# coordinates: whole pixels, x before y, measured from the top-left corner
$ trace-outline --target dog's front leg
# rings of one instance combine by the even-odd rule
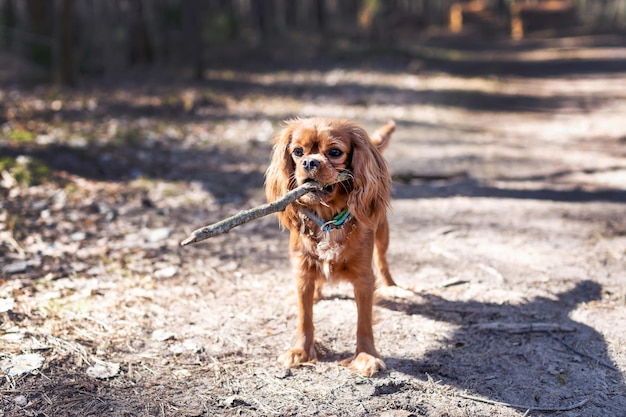
[[[373,273],[371,273],[364,278],[354,283],[354,291],[358,314],[357,323],[357,343],[355,355],[351,358],[343,361],[342,365],[346,366],[355,372],[367,377],[371,377],[380,371],[385,370],[386,366],[384,362],[377,353],[374,343],[372,324],[373,306],[373,299],[375,286]]]
[[[306,270],[298,269],[297,274],[297,288],[299,319],[297,338],[293,348],[284,352],[280,355],[278,360],[281,365],[288,368],[295,367],[303,363],[310,362],[314,362],[316,358],[314,337],[313,310],[315,291],[316,272],[310,269]]]

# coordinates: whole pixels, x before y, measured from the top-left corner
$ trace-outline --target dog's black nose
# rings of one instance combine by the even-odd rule
[[[302,162],[303,167],[306,171],[310,171],[320,166],[320,162],[316,159],[312,158],[304,158]]]

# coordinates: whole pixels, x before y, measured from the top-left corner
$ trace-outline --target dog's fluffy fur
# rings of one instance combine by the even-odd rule
[[[380,284],[384,286],[395,286],[385,257],[389,241],[389,230],[386,213],[390,203],[391,180],[387,164],[380,153],[388,144],[395,125],[392,121],[370,136],[352,121],[318,118],[290,120],[275,140],[271,163],[266,173],[266,194],[269,201],[275,201],[291,190],[307,181],[316,181],[322,184],[332,183],[340,172],[346,170],[351,173],[351,179],[303,196],[279,214],[280,223],[290,231],[290,258],[296,275],[299,312],[297,340],[293,348],[280,355],[279,361],[285,368],[316,360],[313,318],[313,303],[320,297],[322,284],[342,279],[353,284],[358,313],[356,354],[342,363],[361,375],[370,376],[386,368],[375,347],[372,326],[372,313],[376,283],[372,260],[376,268]],[[348,208],[352,216],[342,227],[326,232],[302,210],[307,211],[327,222]]]

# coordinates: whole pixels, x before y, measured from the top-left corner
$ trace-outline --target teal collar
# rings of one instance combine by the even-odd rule
[[[316,214],[305,209],[301,210],[308,218],[314,222],[321,228],[323,232],[328,233],[334,229],[339,229],[352,219],[353,216],[347,208],[328,221],[325,221],[319,218]]]

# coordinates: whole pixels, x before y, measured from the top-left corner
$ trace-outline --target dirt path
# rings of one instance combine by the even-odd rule
[[[468,52],[455,65],[428,59],[422,49],[397,59],[370,58],[357,69],[347,63],[318,70],[277,71],[212,70],[204,84],[91,87],[64,94],[48,88],[19,88],[3,81],[1,93],[7,118],[0,134],[0,153],[4,159],[0,206],[0,364],[4,376],[0,391],[0,416],[211,416],[215,415],[356,416],[626,416],[626,124],[626,73],[615,69],[626,51],[600,39],[577,48],[557,42],[538,49],[532,43],[511,52],[496,65]],[[411,298],[382,300],[377,308],[376,341],[389,369],[377,378],[363,379],[336,364],[354,349],[355,309],[349,286],[330,287],[314,311],[321,359],[317,364],[285,371],[273,362],[295,335],[296,307],[287,254],[287,234],[279,231],[275,218],[266,218],[187,249],[177,245],[192,229],[263,201],[262,178],[269,157],[270,139],[284,118],[309,115],[353,118],[371,130],[392,117],[399,126],[386,155],[394,175],[395,198],[390,216],[392,241],[389,253],[395,280],[416,292]],[[36,163],[49,169],[25,186],[20,172],[37,173]]]

